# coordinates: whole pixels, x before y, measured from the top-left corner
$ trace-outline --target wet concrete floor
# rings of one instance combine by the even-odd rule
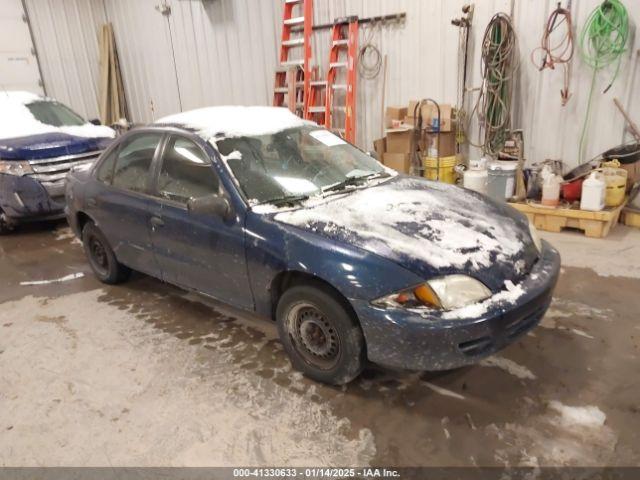
[[[552,308],[538,328],[512,346],[475,366],[439,373],[390,372],[371,365],[358,380],[341,389],[318,384],[292,370],[270,322],[136,273],[125,285],[103,286],[92,275],[81,248],[64,223],[24,227],[0,240],[0,466],[248,465],[531,466],[564,465],[640,465],[640,277],[629,274],[619,256],[628,255],[628,264],[637,269],[638,257],[620,244],[640,245],[640,232],[618,226],[610,240],[591,240],[577,234],[557,240],[575,257],[576,247],[601,242],[591,255],[615,256],[622,268],[598,272],[579,266],[564,265]],[[30,284],[62,278],[58,283]]]

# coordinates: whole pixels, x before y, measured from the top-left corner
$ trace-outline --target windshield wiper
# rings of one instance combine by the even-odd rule
[[[291,204],[301,202],[308,199],[310,195],[286,195],[286,196],[269,199],[258,203],[258,205],[265,204],[272,204],[276,206],[280,206],[286,204]]]
[[[322,189],[322,193],[335,191],[342,190],[349,186],[359,185],[365,181],[375,178],[382,178],[390,176],[385,172],[375,172],[365,175],[348,177],[344,180],[335,184],[328,186]]]

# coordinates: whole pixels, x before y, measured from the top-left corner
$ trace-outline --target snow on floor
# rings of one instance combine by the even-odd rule
[[[207,342],[211,349],[188,344],[172,335],[155,328],[139,315],[99,300],[102,289],[49,299],[30,296],[2,304],[0,311],[0,419],[0,466],[100,466],[313,465],[368,465],[376,451],[373,435],[366,427],[354,432],[347,419],[336,417],[328,406],[312,398],[313,390],[298,392],[278,385],[238,366],[222,344],[225,340]]]
[[[494,367],[499,368],[520,379],[536,380],[536,376],[530,369],[511,360],[500,356],[495,355],[484,359],[479,362],[480,365],[486,367]]]
[[[48,280],[28,281],[20,282],[20,285],[25,286],[37,286],[55,283],[60,283],[80,278],[84,277],[85,274],[81,272],[70,274],[62,277]]]
[[[576,407],[563,405],[561,402],[554,400],[549,403],[550,408],[560,413],[560,419],[564,425],[587,427],[590,428],[595,428],[602,427],[604,424],[607,416],[596,406]]]
[[[436,385],[430,382],[424,382],[424,383],[428,388],[437,393],[441,395],[446,396],[460,400],[464,400],[465,398],[464,396],[445,388]]]
[[[615,452],[618,442],[618,438],[614,431],[604,424],[606,416],[598,407],[569,407],[557,401],[551,401],[546,409],[536,416],[528,418],[527,424],[522,424],[509,422],[502,425],[491,424],[484,428],[489,437],[499,439],[505,447],[496,449],[493,459],[505,465],[526,465],[533,458],[542,466],[556,466],[579,465],[583,467],[606,465],[608,460]],[[521,458],[514,464],[511,454],[514,451],[521,451]]]

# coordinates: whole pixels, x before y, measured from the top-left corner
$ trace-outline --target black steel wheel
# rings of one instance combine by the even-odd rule
[[[281,297],[277,307],[276,316],[280,338],[291,360],[294,367],[315,380],[331,384],[345,384],[357,377],[363,369],[366,359],[364,338],[359,325],[343,299],[322,284],[315,285],[298,285],[287,290]]]
[[[84,227],[82,233],[82,239],[85,252],[94,273],[98,279],[104,283],[111,284],[115,284],[125,281],[129,276],[131,272],[129,268],[119,263],[114,254],[105,237],[93,222],[87,222]]]
[[[0,208],[0,235],[6,234],[13,230],[12,226],[7,222],[6,217],[4,212]]]

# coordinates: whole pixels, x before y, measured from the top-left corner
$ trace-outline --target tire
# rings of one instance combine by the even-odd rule
[[[127,280],[131,274],[131,270],[118,262],[113,251],[109,245],[105,237],[93,222],[87,222],[83,228],[82,233],[82,239],[84,250],[93,271],[97,278],[102,282],[108,284],[117,284]]]
[[[311,379],[328,384],[339,385],[348,383],[359,375],[364,367],[366,360],[365,343],[361,329],[357,321],[334,293],[322,285],[307,284],[291,287],[281,296],[276,311],[276,319],[280,339],[295,368]]]
[[[0,208],[0,235],[4,235],[9,233],[13,230],[12,226],[8,223],[7,223],[4,212]]]

